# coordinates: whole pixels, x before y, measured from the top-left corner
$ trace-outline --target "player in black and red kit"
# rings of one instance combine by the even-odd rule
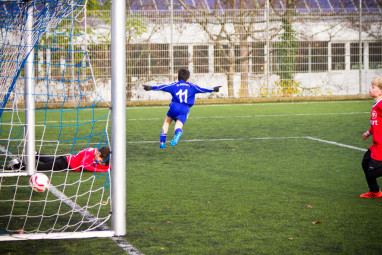
[[[368,192],[359,196],[362,198],[378,198],[382,197],[382,193],[379,188],[376,178],[382,176],[382,77],[378,77],[373,79],[371,88],[369,90],[369,95],[374,98],[375,103],[372,108],[370,121],[371,125],[370,129],[362,135],[362,140],[366,140],[370,136],[372,136],[373,141],[367,152],[364,155],[362,162],[362,167],[364,171],[369,188],[369,192]]]

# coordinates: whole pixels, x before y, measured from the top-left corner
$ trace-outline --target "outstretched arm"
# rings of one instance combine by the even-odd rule
[[[214,87],[213,89],[203,88],[198,86],[194,84],[191,84],[194,86],[196,93],[205,93],[218,92],[220,87],[222,86],[220,86]]]
[[[143,85],[144,90],[148,91],[152,90],[154,91],[158,91],[158,90],[167,92],[171,93],[171,92],[173,88],[173,86],[171,86],[175,83],[171,83],[173,84],[163,85],[155,86]]]

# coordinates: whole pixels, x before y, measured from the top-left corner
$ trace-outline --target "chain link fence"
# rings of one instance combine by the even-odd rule
[[[178,68],[188,68],[191,73],[190,81],[202,87],[222,86],[220,93],[200,95],[200,98],[252,98],[314,96],[349,95],[367,94],[371,81],[375,76],[382,75],[382,16],[380,10],[374,10],[361,13],[351,9],[283,9],[261,8],[263,9],[229,10],[141,10],[129,11],[126,16],[127,38],[126,52],[127,64],[126,77],[127,99],[131,101],[150,100],[168,100],[170,95],[159,93],[144,92],[142,84],[153,85],[166,84],[177,80]],[[71,46],[66,45],[68,41],[63,40],[62,47],[86,48],[89,53],[92,72],[95,78],[97,88],[106,100],[110,100],[111,74],[110,11],[87,11],[83,22],[79,23],[78,29],[86,32],[86,38],[76,38],[70,42]],[[56,69],[50,72],[60,72],[60,60],[58,55]],[[41,47],[40,56],[50,55]],[[73,56],[73,63],[80,61]],[[60,40],[57,34],[55,40]]]

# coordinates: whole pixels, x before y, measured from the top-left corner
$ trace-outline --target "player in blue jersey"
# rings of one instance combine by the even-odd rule
[[[211,89],[202,88],[192,83],[188,82],[190,75],[189,70],[185,69],[180,69],[178,73],[178,81],[167,85],[153,86],[143,85],[145,90],[148,91],[152,90],[157,91],[164,91],[172,94],[172,99],[170,104],[170,108],[165,119],[160,135],[160,148],[164,150],[167,137],[168,130],[170,125],[173,120],[175,120],[175,135],[170,144],[171,146],[175,146],[179,141],[183,133],[183,127],[188,117],[191,108],[194,104],[195,98],[195,94],[200,93],[205,93],[218,92],[221,86],[217,86]]]

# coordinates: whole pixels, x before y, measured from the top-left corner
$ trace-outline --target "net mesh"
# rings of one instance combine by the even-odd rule
[[[73,171],[53,169],[41,171],[50,178],[50,188],[44,192],[36,192],[31,189],[29,183],[30,178],[22,167],[14,166],[10,170],[10,164],[14,158],[24,163],[26,159],[26,119],[24,66],[29,54],[34,54],[34,91],[33,96],[35,103],[35,143],[38,163],[41,155],[49,156],[53,158],[74,154],[88,147],[99,148],[109,146],[108,125],[110,117],[110,111],[107,104],[97,92],[84,36],[86,32],[86,14],[82,0],[66,1],[37,1],[20,2],[16,1],[0,1],[0,160],[2,164],[0,171],[0,236],[16,234],[50,233],[99,229],[110,217],[110,191],[109,172]],[[27,28],[26,23],[31,14],[33,18],[32,28]]]

